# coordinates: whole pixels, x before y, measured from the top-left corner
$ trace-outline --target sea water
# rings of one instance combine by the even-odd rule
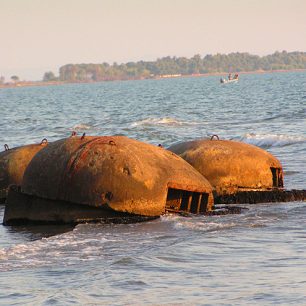
[[[106,304],[117,305],[165,304],[184,305],[245,305],[306,304],[306,203],[299,202],[251,205],[242,205],[246,208],[240,215],[184,217],[170,214],[150,222],[126,225],[82,224],[73,228],[69,226],[0,226],[0,305],[64,305],[71,304],[94,305]],[[215,133],[222,139],[231,139],[259,146],[275,155],[283,163],[286,188],[306,189],[306,72],[291,72],[287,73],[255,74],[241,75],[238,83],[220,84],[217,76],[152,80],[107,82],[90,84],[70,84],[55,86],[0,89],[0,145],[7,144],[11,147],[40,142],[44,137],[51,141],[70,136],[73,130],[80,135],[123,135],[156,145],[161,144],[166,147],[178,142],[207,137]],[[4,206],[0,206],[0,219],[3,219]]]

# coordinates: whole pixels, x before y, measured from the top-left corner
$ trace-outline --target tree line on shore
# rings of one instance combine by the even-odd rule
[[[155,61],[145,61],[131,62],[119,64],[115,63],[111,65],[107,63],[97,64],[68,64],[60,67],[58,77],[51,71],[45,73],[43,77],[43,81],[56,81],[81,82],[118,80],[139,79],[153,78],[166,76],[183,75],[193,75],[210,73],[237,72],[285,70],[302,69],[306,69],[306,52],[289,52],[283,51],[281,52],[276,52],[270,55],[260,57],[260,56],[247,53],[235,53],[225,54],[207,55],[203,57],[196,55],[190,58],[182,57],[166,57],[160,58]]]

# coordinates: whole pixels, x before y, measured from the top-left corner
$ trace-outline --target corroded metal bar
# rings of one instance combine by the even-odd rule
[[[187,212],[190,212],[191,205],[192,199],[192,195],[194,194],[190,193],[189,195],[187,208]]]
[[[199,196],[197,208],[197,214],[201,213],[200,212],[201,203],[202,199],[202,192]]]

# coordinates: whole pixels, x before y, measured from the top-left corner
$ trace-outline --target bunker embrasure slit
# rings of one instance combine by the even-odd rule
[[[282,172],[280,168],[276,168],[272,167],[270,168],[272,173],[273,187],[276,188],[282,188],[283,186],[283,181]]]
[[[180,189],[168,188],[168,191],[166,203],[166,211],[173,212],[189,212],[194,214],[205,213],[207,209],[208,199],[208,194],[206,193],[194,192]]]

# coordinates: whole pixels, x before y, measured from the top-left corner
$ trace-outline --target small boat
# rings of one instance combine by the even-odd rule
[[[228,80],[224,78],[221,78],[220,81],[220,83],[224,84],[225,83],[233,83],[238,82],[238,78],[236,79],[234,79]]]
[[[235,74],[233,78],[231,75],[231,73],[229,74],[227,79],[225,78],[220,78],[220,83],[224,84],[227,83],[233,83],[238,82],[239,77],[238,74]]]

